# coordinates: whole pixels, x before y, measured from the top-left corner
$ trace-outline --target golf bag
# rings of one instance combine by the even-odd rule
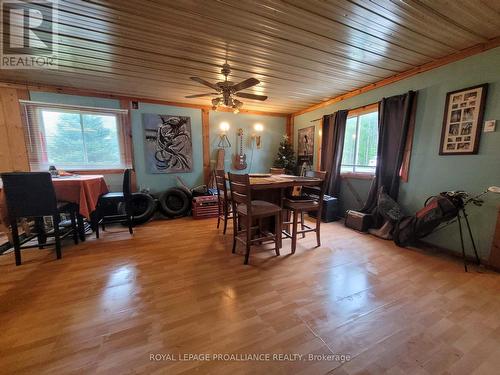
[[[416,240],[425,237],[434,231],[440,224],[448,222],[456,217],[464,204],[463,197],[453,192],[445,192],[437,196],[433,196],[427,199],[422,209],[417,212],[414,216],[405,216],[396,223],[393,235],[394,242],[399,246],[403,247],[412,243]]]

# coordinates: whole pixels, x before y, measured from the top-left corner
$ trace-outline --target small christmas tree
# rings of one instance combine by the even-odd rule
[[[287,135],[284,135],[279,147],[277,155],[274,162],[273,167],[278,168],[284,168],[288,174],[295,174],[296,163],[294,151],[292,146]]]

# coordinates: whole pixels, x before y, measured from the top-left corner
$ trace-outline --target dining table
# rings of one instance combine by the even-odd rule
[[[283,209],[283,199],[288,190],[288,194],[293,194],[293,189],[298,187],[313,186],[319,185],[321,181],[319,178],[304,176],[299,176],[283,174],[249,174],[250,185],[252,192],[252,200],[264,200],[275,204]],[[269,218],[264,220],[263,221],[263,225],[267,227],[270,232],[274,232],[274,218]],[[279,248],[282,245],[281,236],[279,236]]]
[[[77,204],[79,212],[77,216],[80,240],[85,241],[85,232],[84,217],[90,222],[92,213],[96,209],[99,198],[102,194],[108,193],[108,189],[103,175],[70,175],[68,176],[53,176],[52,180],[57,200]],[[9,234],[8,225],[8,214],[4,194],[0,187],[0,231]]]
[[[84,218],[91,222],[91,214],[95,211],[100,196],[109,192],[103,175],[70,175],[68,176],[54,176],[52,180],[57,200],[77,204],[79,212],[77,216],[79,232],[79,236],[82,241],[85,241],[85,233]]]
[[[303,176],[299,176],[283,174],[249,174],[250,184],[252,190],[260,190],[279,189],[281,190],[297,186],[313,186],[318,185],[321,180],[317,178],[313,177]]]

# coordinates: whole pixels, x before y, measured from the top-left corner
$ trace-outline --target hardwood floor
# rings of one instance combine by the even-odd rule
[[[216,228],[216,219],[197,221],[186,219],[159,221],[137,227],[133,237],[122,227],[112,227],[99,240],[91,239],[77,246],[69,244],[63,248],[63,259],[57,262],[51,250],[24,251],[22,266],[15,268],[12,254],[0,256],[0,373],[101,374],[145,373],[150,374],[378,374],[495,374],[500,367],[500,275],[471,267],[473,272],[464,273],[460,260],[441,255],[398,248],[391,243],[346,229],[339,223],[325,224],[322,229],[322,247],[314,249],[315,239],[313,233],[298,241],[296,254],[289,257],[290,241],[286,239],[279,258],[270,250],[252,252],[249,266],[243,266],[243,248],[231,255],[231,228],[225,237]],[[188,361],[177,355],[208,354],[261,355],[261,361]],[[265,354],[303,355],[302,360],[266,361]],[[351,361],[322,360],[320,355],[349,354]],[[149,360],[154,354],[172,356],[175,360]]]

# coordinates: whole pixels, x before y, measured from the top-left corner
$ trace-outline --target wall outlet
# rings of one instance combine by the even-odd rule
[[[487,120],[489,121],[485,121],[484,130],[484,132],[494,132],[496,127],[496,120]]]

